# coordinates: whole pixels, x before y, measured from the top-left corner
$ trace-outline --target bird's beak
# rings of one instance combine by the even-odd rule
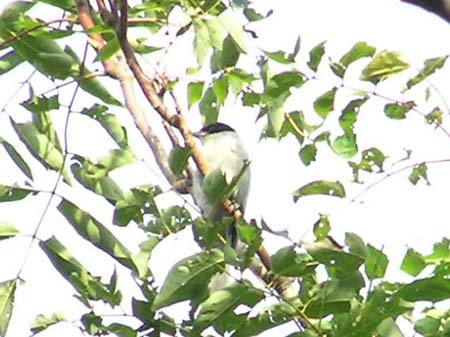
[[[197,138],[201,138],[201,137],[205,136],[205,132],[201,131],[196,131],[198,132],[193,132],[192,135]]]

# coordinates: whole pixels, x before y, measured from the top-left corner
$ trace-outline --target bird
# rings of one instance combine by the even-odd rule
[[[222,173],[227,184],[233,183],[234,186],[229,197],[243,214],[245,211],[250,185],[251,174],[249,167],[249,156],[244,146],[235,130],[227,124],[219,122],[207,125],[192,134],[199,139],[201,144],[200,148],[205,160],[209,173],[220,171]],[[221,223],[225,217],[230,216],[223,207],[221,202],[215,204],[211,204],[205,194],[203,186],[204,177],[198,170],[193,173],[192,190],[192,194],[195,202],[199,207],[204,218],[214,224]],[[212,277],[208,287],[211,293],[221,290],[231,283],[232,279],[229,273],[229,267],[223,272]],[[233,223],[225,235],[225,239],[233,247],[239,256],[239,250],[243,250],[242,245],[237,238],[235,224]],[[232,180],[239,178],[236,182]]]
[[[218,171],[222,173],[227,184],[230,184],[235,178],[239,177],[229,197],[234,201],[241,213],[244,213],[250,186],[251,174],[248,166],[249,160],[248,154],[236,131],[228,125],[223,123],[217,122],[218,123],[209,124],[200,129],[201,130],[192,134],[201,141],[201,150],[209,172]],[[203,215],[206,219],[215,222],[221,222],[228,214],[221,203],[212,205],[205,196],[203,185],[204,176],[197,170],[193,176],[193,196]]]

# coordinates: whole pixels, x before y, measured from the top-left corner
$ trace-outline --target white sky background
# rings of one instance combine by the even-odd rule
[[[302,199],[295,205],[292,200],[292,191],[313,179],[339,179],[346,183],[351,179],[351,172],[346,163],[330,153],[325,146],[320,147],[318,161],[305,169],[297,157],[298,145],[292,140],[258,142],[261,123],[254,127],[255,111],[250,109],[237,110],[231,103],[221,117],[240,133],[252,157],[252,185],[246,218],[264,218],[274,230],[288,229],[294,242],[310,237],[311,227],[320,212],[330,215],[334,236],[341,240],[345,232],[354,232],[378,248],[383,246],[392,263],[387,279],[406,278],[395,272],[408,245],[428,254],[433,243],[448,235],[449,221],[448,193],[450,182],[447,174],[450,164],[437,164],[429,167],[430,187],[421,182],[415,188],[407,181],[408,171],[388,179],[365,193],[356,204],[349,201],[365,187],[351,185],[347,192],[349,198],[343,200],[315,197]],[[291,50],[299,33],[302,41],[299,62],[304,64],[309,50],[320,41],[327,40],[327,54],[337,59],[357,41],[365,41],[380,49],[398,49],[413,66],[420,67],[424,59],[450,53],[450,46],[447,38],[450,34],[450,25],[437,17],[417,8],[403,4],[395,0],[342,0],[288,1],[258,1],[267,9],[274,8],[275,12],[270,19],[254,26],[260,38],[258,43],[267,50]],[[404,156],[404,148],[413,150],[413,162],[450,158],[450,139],[438,130],[425,126],[422,117],[411,113],[406,121],[392,121],[385,118],[380,104],[372,103],[362,110],[356,128],[360,149],[376,146],[390,156],[386,170],[392,172],[403,165],[388,166]],[[48,315],[60,310],[70,319],[76,319],[84,309],[72,296],[71,286],[60,278],[40,251],[35,247],[22,275],[26,283],[18,289],[17,306],[7,337],[28,336],[28,326],[39,312]],[[100,275],[109,275],[112,270],[111,262],[79,238],[54,209],[48,215],[38,236],[45,239],[54,234],[66,245],[83,264]],[[34,228],[49,195],[45,195],[10,205],[0,205],[0,222],[13,223],[29,235]],[[188,243],[185,234],[168,239],[155,253],[152,262],[161,282],[171,265],[183,257],[194,253],[195,247]],[[0,281],[13,278],[20,267],[29,241],[27,236],[0,243]],[[113,146],[107,139],[72,134],[68,147],[90,155],[100,155],[94,151],[102,145]],[[111,223],[111,208],[99,197],[75,196],[78,205],[92,210],[94,216],[104,223]],[[133,172],[123,170],[116,175],[124,184],[131,185],[155,180],[149,169],[138,166]],[[28,73],[13,71],[8,78],[2,76],[0,102],[8,100]],[[430,80],[447,99],[450,88],[450,68],[448,65]],[[3,159],[7,155],[0,149],[0,183],[10,183],[16,179],[14,165]],[[68,324],[51,329],[42,336],[79,336],[80,332]],[[139,232],[125,236],[129,229],[112,228],[128,246],[135,247],[142,238]],[[169,73],[179,74],[172,64],[181,53],[174,48],[165,61]],[[51,189],[55,175],[50,174],[44,179],[39,178],[36,184],[46,190]],[[324,81],[311,96],[312,100],[333,84],[323,72]],[[272,253],[287,243],[268,237],[267,244]],[[10,130],[5,129],[6,113],[0,112],[0,136],[8,137]],[[301,96],[298,101],[292,102],[293,109],[306,109],[309,103]],[[137,153],[144,156],[148,151],[142,141],[132,139],[137,145]],[[394,85],[382,92],[391,97],[398,95],[398,86]],[[368,183],[378,180],[379,176],[363,176]],[[35,177],[46,171],[36,166],[33,172]],[[161,202],[173,201],[173,195],[167,194]],[[118,115],[132,127],[122,110]],[[119,280],[124,284],[130,281],[125,276]],[[198,121],[193,118],[193,128],[198,128]],[[23,100],[27,95],[26,91],[19,95]],[[6,110],[15,113],[15,107]],[[73,123],[82,123],[74,117]]]

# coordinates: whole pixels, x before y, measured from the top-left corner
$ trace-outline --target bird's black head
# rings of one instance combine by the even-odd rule
[[[226,124],[218,122],[219,123],[215,123],[204,126],[199,132],[194,133],[194,136],[200,137],[202,136],[228,131],[234,132],[235,130]]]

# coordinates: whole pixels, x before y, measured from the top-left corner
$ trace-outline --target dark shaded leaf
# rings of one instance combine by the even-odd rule
[[[396,295],[407,301],[413,302],[422,301],[429,301],[433,303],[445,300],[450,298],[450,283],[448,279],[446,279],[435,277],[430,277],[432,278],[417,279],[411,283],[406,285],[399,290]]]
[[[424,67],[420,70],[418,74],[412,78],[408,80],[407,84],[407,88],[409,89],[421,82],[431,75],[437,70],[443,67],[449,55],[445,55],[445,56],[433,58],[425,60],[424,65]]]
[[[153,302],[152,309],[156,310],[181,301],[198,299],[204,296],[207,290],[207,286],[212,276],[217,273],[223,271],[224,265],[224,260],[223,253],[218,250],[212,250],[210,251],[205,251],[182,260],[174,265],[166,278],[160,291]]]
[[[201,100],[199,104],[200,113],[201,113],[205,124],[211,124],[217,122],[219,111],[219,105],[213,89],[210,86],[206,91]]]
[[[337,88],[333,88],[320,96],[313,102],[314,109],[319,116],[324,119],[328,116],[330,112],[334,110],[334,103],[335,97],[337,90]]]
[[[343,185],[338,181],[334,182],[325,180],[319,180],[307,184],[298,189],[294,193],[294,199],[295,203],[299,198],[306,196],[313,195],[320,195],[333,196],[343,198],[345,197],[345,190]]]
[[[315,72],[316,72],[318,68],[323,56],[325,53],[325,42],[327,41],[323,41],[315,46],[309,53],[309,60],[307,63],[308,67]]]
[[[314,142],[313,144],[308,144],[301,148],[301,149],[299,153],[300,158],[305,166],[309,166],[312,162],[316,160],[317,148]]]
[[[316,267],[319,264],[311,258],[308,254],[296,253],[296,247],[292,246],[288,246],[280,249],[271,257],[272,271],[276,274],[281,276],[292,277],[299,277],[308,273],[311,273]]]
[[[343,110],[339,118],[339,123],[343,131],[348,135],[354,135],[354,124],[356,123],[359,112],[362,105],[366,102],[368,98],[366,97],[364,98],[360,98],[350,101],[347,105]]]
[[[303,74],[297,71],[285,71],[277,74],[271,77],[267,82],[265,90],[265,94],[268,98],[267,100],[273,99],[277,99],[282,96],[289,94],[289,91],[292,87],[297,88],[301,87],[305,81]]]
[[[407,112],[408,112],[415,107],[415,103],[412,101],[408,101],[410,102],[400,103],[390,103],[386,104],[384,108],[384,112],[386,116],[392,119],[400,120],[406,118],[406,116]]]
[[[29,166],[26,162],[22,157],[9,142],[0,138],[0,142],[4,147],[6,151],[14,162],[26,176],[32,180],[33,180],[33,178],[31,170]]]
[[[246,284],[236,282],[223,289],[215,292],[204,302],[201,305],[199,315],[194,323],[193,332],[198,335],[208,327],[216,323],[227,322],[229,314],[234,314],[235,308],[240,305],[246,305],[252,307],[265,297],[263,291],[252,287]]]
[[[236,47],[235,43],[234,43],[232,38],[229,34],[223,41],[222,47],[221,60],[221,67],[224,69],[235,66],[239,58],[240,54],[240,53]]]
[[[189,159],[191,155],[191,151],[189,148],[185,148],[178,145],[171,150],[169,158],[169,165],[172,171],[175,175],[177,175],[181,174],[186,167],[188,163],[188,159]]]
[[[30,194],[36,194],[37,192],[12,186],[10,186],[0,185],[0,202],[4,202],[17,201],[25,198],[26,197]]]
[[[129,251],[107,228],[86,212],[83,211],[75,205],[67,200],[63,200],[58,206],[58,209],[61,213],[81,236],[98,248],[111,256],[126,267],[133,268],[135,267],[131,260]]]

